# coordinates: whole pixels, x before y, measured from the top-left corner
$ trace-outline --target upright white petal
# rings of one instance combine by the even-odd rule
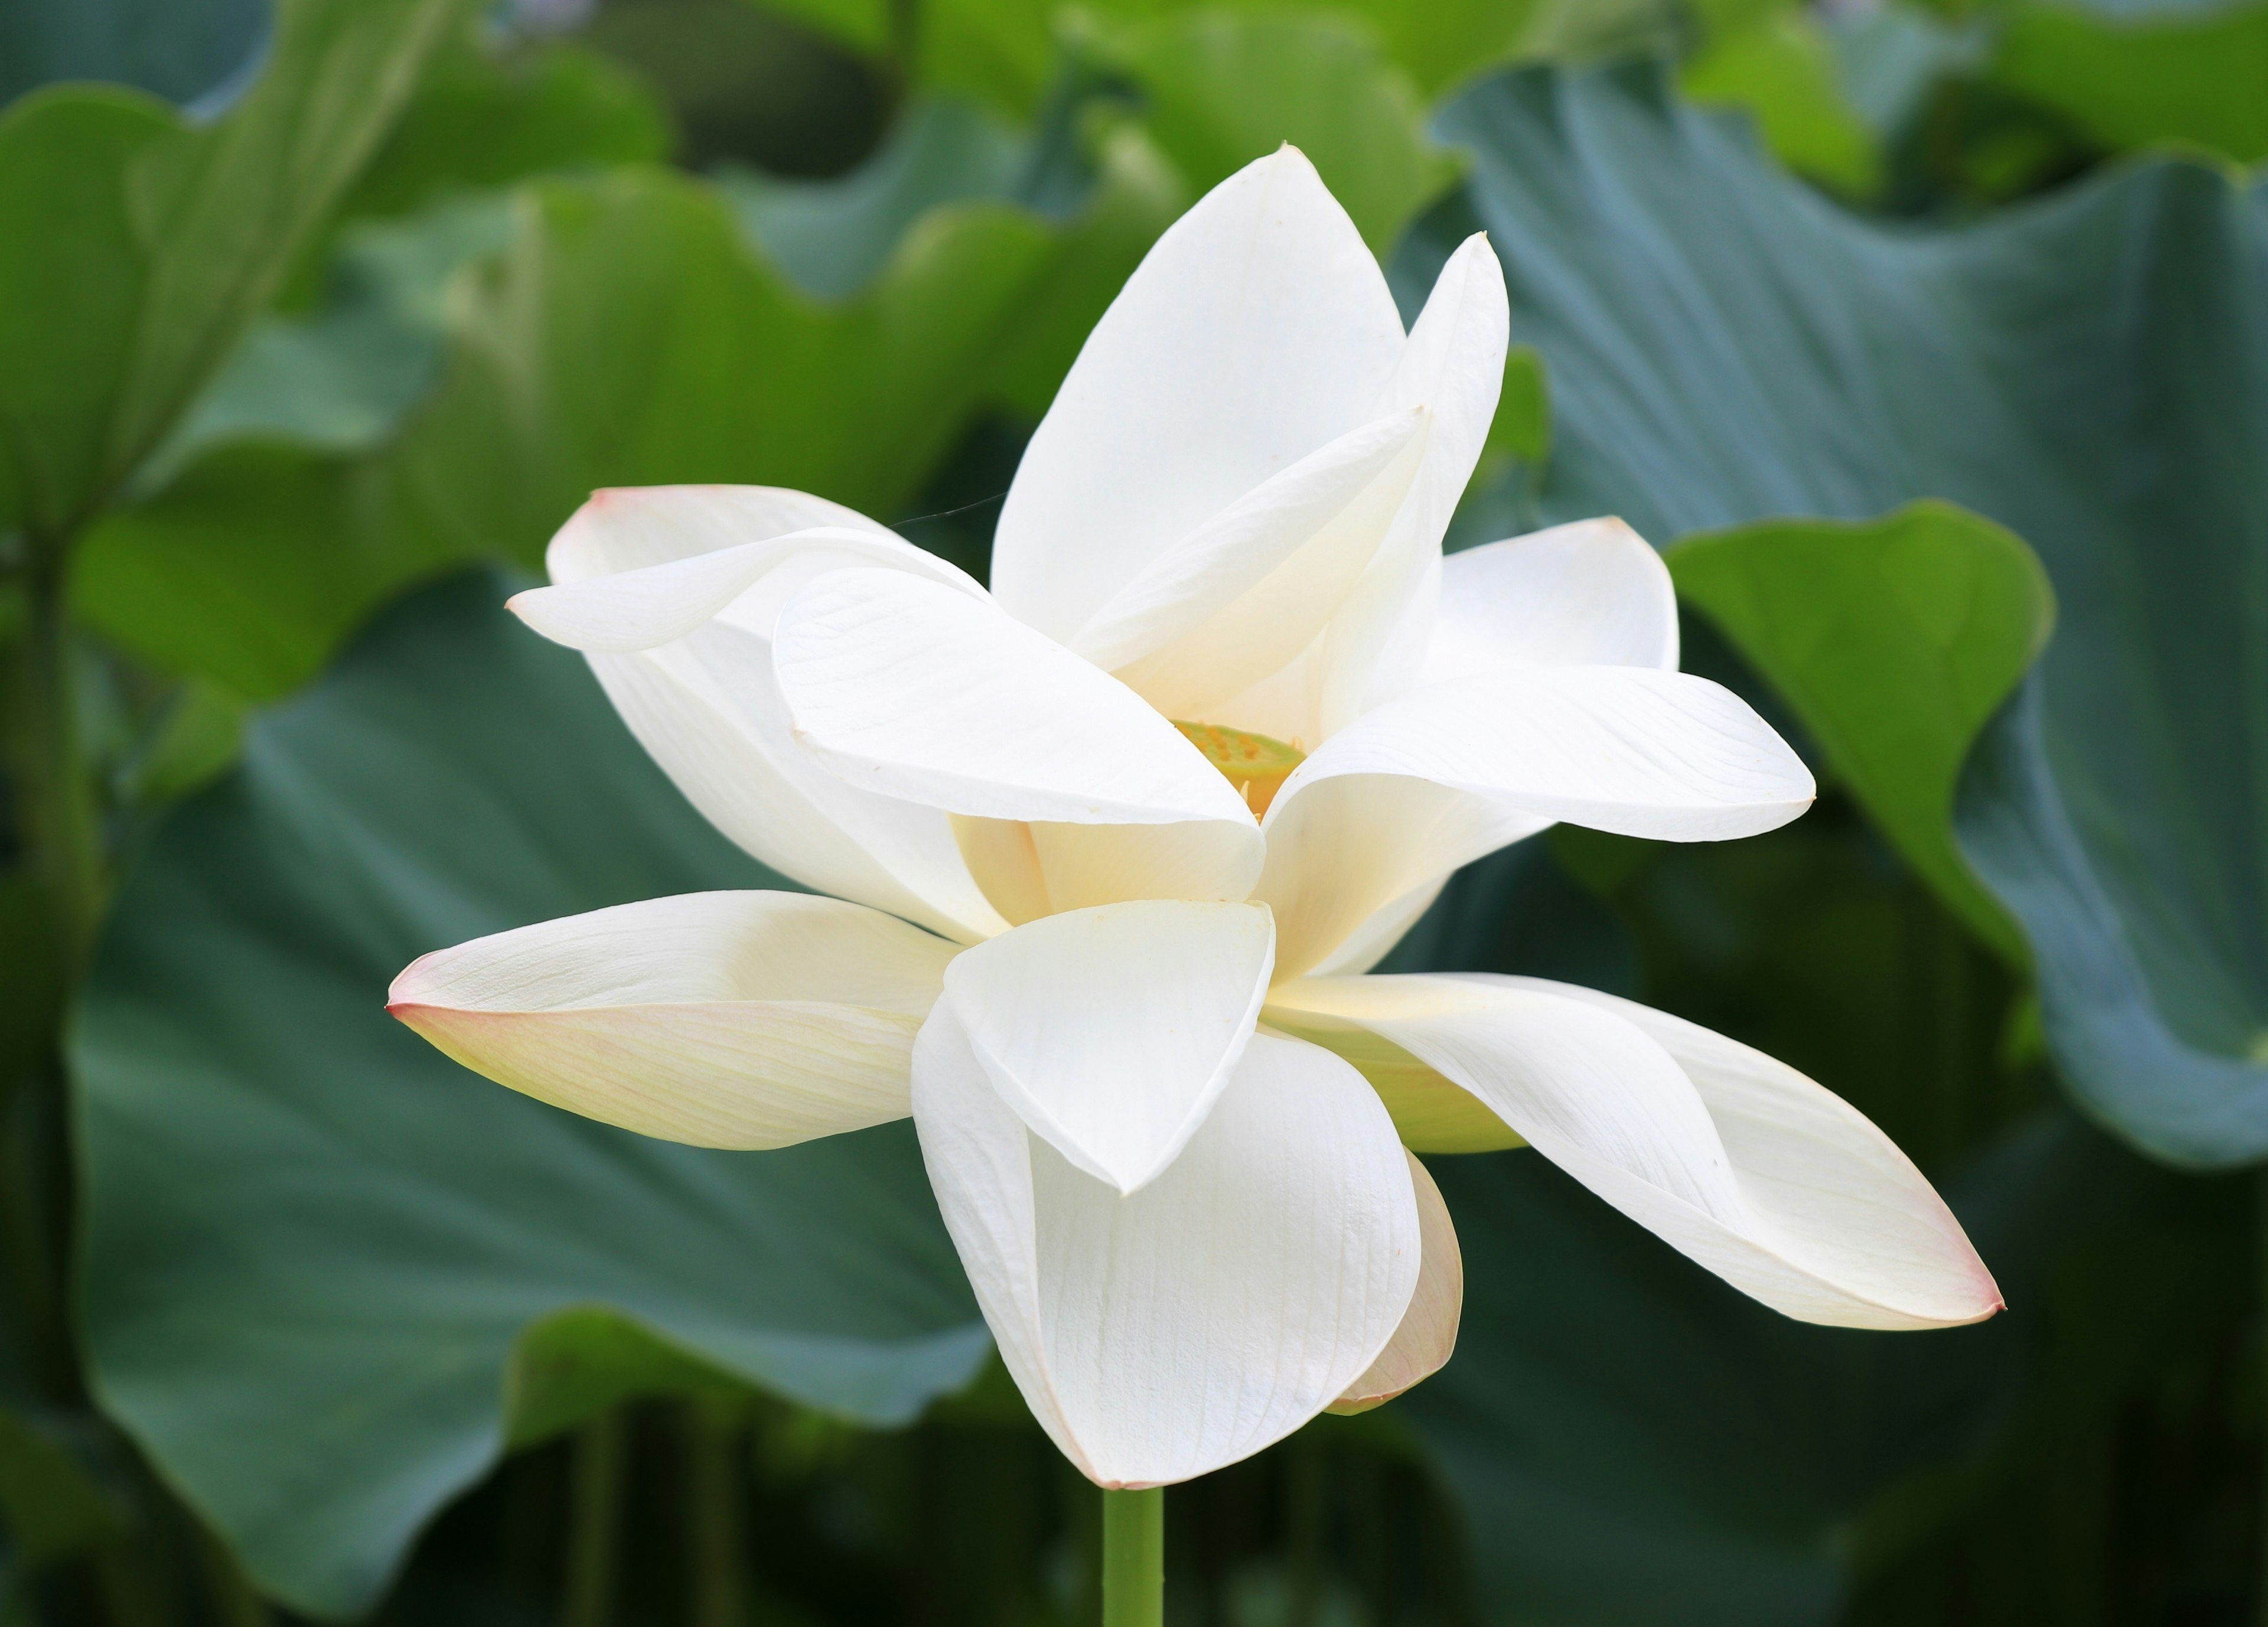
[[[1462,551],[1445,560],[1440,617],[1427,656],[1425,680],[1429,684],[1521,666],[1630,666],[1675,670],[1679,655],[1679,631],[1673,582],[1660,556],[1623,521],[1611,517],[1576,522]]]
[[[1461,1252],[1448,1210],[1430,1173],[1413,1153],[1408,1161],[1419,1213],[1423,1255],[1419,1278],[1409,1307],[1391,1341],[1373,1364],[1327,1410],[1348,1416],[1369,1410],[1408,1390],[1444,1366],[1453,1354],[1461,1319],[1463,1281]]]
[[[1347,1064],[1309,1045],[1259,1034],[1204,1126],[1161,1177],[1130,1197],[1080,1172],[1029,1131],[993,1088],[946,1002],[940,1002],[916,1044],[915,1122],[939,1207],[1007,1367],[1049,1436],[1083,1474],[1106,1487],[1180,1482],[1240,1460],[1285,1437],[1347,1391],[1385,1349],[1411,1301],[1424,1255],[1420,1222],[1408,1165],[1377,1098]]]
[[[876,911],[832,900],[784,893],[721,892],[659,898],[506,931],[423,956],[397,977],[388,993],[389,1012],[460,1064],[536,1099],[645,1134],[701,1146],[773,1148],[902,1117],[908,1110],[908,1064],[916,1030],[937,999],[954,946]]]
[[[1168,717],[1210,720],[1219,717],[1221,703],[1292,663],[1309,646],[1338,611],[1390,532],[1424,455],[1428,422],[1424,409],[1413,409],[1358,429],[1256,489],[1162,554],[1110,600],[1073,641],[1073,647],[1116,674]]]
[[[1214,818],[1257,829],[1234,790],[1168,722],[1117,681],[984,601],[902,571],[837,571],[812,584],[782,614],[775,645],[775,667],[799,739],[822,762],[855,785],[968,815],[1077,823],[1163,823]]]
[[[1953,1217],[1913,1166],[1864,1116],[1786,1065],[1690,1024],[1611,997],[1543,980],[1469,975],[1312,980],[1278,988],[1273,1003],[1355,1022],[1394,1042],[1479,1098],[1538,1150],[1610,1204],[1741,1290],[1799,1321],[1881,1329],[1936,1327],[1979,1320],[1999,1308],[1999,1292]]]
[[[678,485],[605,489],[594,492],[552,539],[546,554],[546,570],[553,584],[568,585],[658,565],[811,529],[843,530],[906,547],[888,528],[839,504],[787,488],[734,485]]]
[[[1096,326],[1027,448],[998,521],[992,566],[993,590],[1009,613],[1066,642],[1152,560],[1264,481],[1380,413],[1377,402],[1404,342],[1399,315],[1374,258],[1304,156],[1288,146],[1230,176],[1166,232]]]
[[[963,953],[946,972],[946,989],[956,1016],[993,1086],[1030,1128],[1086,1174],[1130,1194],[1156,1179],[1180,1153],[1212,1109],[1249,1042],[1273,968],[1273,929],[1265,909],[1241,903],[1143,901],[1107,905],[1038,919]]]
[[[1484,235],[1475,234],[1446,263],[1381,395],[1379,412],[1424,408],[1430,425],[1425,453],[1394,527],[1331,625],[1317,654],[1317,739],[1328,738],[1360,713],[1404,692],[1418,682],[1438,612],[1443,534],[1479,457],[1498,401],[1510,316],[1500,266]]]
[[[1413,907],[1416,896],[1436,891],[1454,869],[1549,827],[1548,817],[1428,779],[1397,774],[1345,774],[1301,783],[1297,772],[1277,798],[1264,822],[1266,861],[1251,896],[1270,905],[1278,921],[1279,975],[1288,976],[1329,965],[1334,972],[1364,970],[1391,945],[1380,939],[1393,929],[1391,910]]]

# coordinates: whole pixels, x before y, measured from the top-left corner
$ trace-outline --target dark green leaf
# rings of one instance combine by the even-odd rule
[[[2173,141],[2200,144],[2247,165],[2268,157],[2268,6],[2255,3],[2194,11],[2121,15],[2066,4],[2034,3],[2015,6],[2007,19],[1989,70],[1997,82],[2070,114],[2094,136],[2118,150]]]
[[[432,590],[393,613],[306,699],[255,722],[242,768],[174,812],[126,887],[77,1018],[72,1049],[81,1093],[90,1350],[103,1400],[278,1598],[324,1615],[366,1607],[428,1517],[494,1462],[509,1438],[554,1430],[610,1396],[678,1383],[691,1365],[868,1422],[897,1422],[972,1374],[988,1347],[903,1124],[764,1155],[707,1152],[647,1140],[541,1106],[457,1068],[384,1014],[385,985],[417,953],[522,923],[671,892],[777,883],[702,822],[630,740],[577,659],[525,633],[498,607],[508,585],[483,574]]]
[[[1682,598],[1705,610],[1800,716],[1807,730],[1904,858],[1970,927],[2012,960],[2024,954],[2019,931],[1975,880],[1954,843],[1951,823],[1956,780],[1970,744],[2047,642],[2053,600],[2037,558],[2007,530],[1945,504],[1921,502],[1874,523],[1771,521],[1690,538],[1670,550],[1670,564]]]
[[[22,99],[0,118],[0,519],[51,540],[68,536],[131,473],[227,357],[286,273],[293,253],[359,169],[409,94],[423,58],[467,7],[467,0],[284,0],[262,79],[224,119],[192,128],[160,104],[123,92],[59,86]]]
[[[2082,1026],[2063,1000],[2046,1009],[2049,1045],[2066,1077],[2138,1145],[2190,1161],[2245,1162],[2268,1152],[2268,1069],[2257,1059],[2268,1021],[2268,859],[2263,741],[2268,734],[2268,196],[2209,166],[2167,160],[2114,171],[2048,202],[1957,232],[1918,232],[1845,216],[1772,168],[1739,131],[1675,104],[1652,71],[1507,76],[1475,91],[1445,115],[1445,133],[1474,150],[1473,180],[1413,236],[1398,282],[1414,289],[1467,229],[1488,226],[1513,290],[1515,337],[1536,344],[1552,370],[1556,427],[1547,517],[1618,512],[1653,540],[1786,514],[1864,519],[1924,495],[1951,499],[2014,531],[2039,552],[2059,601],[2058,634],[2040,666],[2040,703],[2017,725],[2036,731],[2037,799],[2005,773],[1988,782],[2031,841],[2084,857],[2095,908],[2061,910],[1979,847],[1970,857],[2027,930],[2036,956],[2129,957],[2133,998]],[[2142,1058],[2184,1053],[2218,1080],[2200,1093]]]

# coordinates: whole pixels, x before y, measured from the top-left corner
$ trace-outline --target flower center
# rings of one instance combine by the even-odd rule
[[[1256,817],[1264,816],[1272,799],[1290,774],[1304,761],[1305,754],[1296,747],[1257,733],[1208,724],[1174,720],[1173,725],[1204,754],[1209,762],[1235,786]]]

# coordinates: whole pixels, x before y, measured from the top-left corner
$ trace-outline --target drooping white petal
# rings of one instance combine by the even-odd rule
[[[676,641],[734,607],[762,632],[770,625],[744,602],[761,582],[770,587],[772,614],[807,581],[828,570],[880,565],[911,571],[975,594],[982,590],[952,564],[898,541],[839,527],[803,530],[620,573],[524,591],[509,600],[507,606],[538,632],[561,644],[594,653],[628,653]]]
[[[775,869],[815,888],[897,914],[964,941],[1004,927],[967,872],[945,819],[937,811],[858,791],[813,762],[792,739],[771,668],[768,639],[781,604],[816,575],[849,566],[886,565],[982,593],[959,571],[838,504],[776,487],[688,486],[600,491],[555,536],[547,558],[556,586],[519,596],[514,606],[566,642],[632,647],[674,626],[686,630],[673,641],[627,652],[588,652],[590,665],[628,726],[696,807],[731,838]]]
[[[718,1148],[772,1148],[902,1117],[909,1109],[909,1060],[916,1031],[938,997],[954,946],[873,910],[829,899],[769,892],[720,892],[660,898],[516,929],[423,956],[394,979],[388,1010],[453,1059],[512,1089],[588,1116],[666,1139]]]
[[[900,541],[887,527],[841,504],[792,489],[735,485],[679,485],[600,490],[572,515],[547,547],[546,567],[552,584],[565,585],[651,567],[806,530],[845,530],[887,541]]]
[[[1399,315],[1373,254],[1304,156],[1288,146],[1230,176],[1176,222],[1154,246],[1093,332],[1028,447],[1004,507],[996,535],[991,581],[1004,608],[1054,637],[1067,641],[1152,560],[1266,480],[1384,410],[1376,404],[1404,343]]]
[[[968,951],[946,971],[946,990],[957,1018],[993,1086],[1029,1127],[1087,1174],[1131,1194],[1159,1177],[1197,1131],[1229,1080],[1250,1038],[1273,966],[1273,929],[1266,909],[1247,904],[1153,901],[1117,903],[1042,917]]]
[[[1373,1363],[1327,1410],[1348,1416],[1369,1410],[1408,1390],[1444,1366],[1453,1354],[1461,1318],[1463,1282],[1461,1252],[1449,1211],[1430,1173],[1413,1153],[1407,1158],[1419,1213],[1423,1255],[1419,1277],[1409,1307],[1391,1340]]]
[[[1220,704],[1296,659],[1328,624],[1387,536],[1423,458],[1426,424],[1425,410],[1417,408],[1352,431],[1259,487],[1160,556],[1108,602],[1072,645],[1117,675],[1170,718],[1210,718]]]
[[[1617,1208],[1745,1292],[1800,1321],[1867,1328],[1926,1328],[1980,1320],[1999,1307],[1998,1291],[1951,1214],[1912,1165],[1861,1115],[1792,1069],[1691,1024],[1596,992],[1533,979],[1463,974],[1456,976],[1314,980],[1278,989],[1275,1002],[1355,1021],[1389,1039],[1472,1092],[1543,1153]]]
[[[1287,781],[1270,810],[1270,825],[1312,784],[1344,776],[1403,776],[1451,787],[1541,818],[1658,840],[1720,840],[1760,834],[1799,816],[1815,796],[1812,777],[1794,753],[1747,703],[1720,685],[1688,674],[1630,666],[1513,668],[1427,688],[1366,715],[1310,756]]]
[[[1233,1462],[1285,1437],[1335,1400],[1370,1368],[1403,1318],[1418,1279],[1424,1245],[1408,1165],[1376,1097],[1347,1064],[1309,1045],[1258,1034],[1205,1123],[1163,1176],[1130,1197],[1080,1172],[1029,1131],[993,1088],[946,1001],[939,1003],[916,1045],[914,1103],[924,1156],[945,1220],[1006,1366],[1042,1425],[1076,1468],[1106,1487],[1172,1483]]]
[[[1610,517],[1576,522],[1462,551],[1445,560],[1440,615],[1427,656],[1424,681],[1432,683],[1521,666],[1630,666],[1675,670],[1679,654],[1679,632],[1673,583],[1660,556],[1621,519]]]
[[[1422,407],[1430,423],[1425,453],[1395,525],[1327,632],[1317,657],[1317,739],[1327,739],[1359,714],[1408,690],[1419,681],[1439,607],[1442,535],[1479,457],[1498,401],[1510,315],[1500,266],[1484,237],[1476,233],[1451,254],[1413,328],[1379,403],[1381,413]]]
[[[836,571],[812,584],[780,616],[774,663],[799,737],[819,759],[854,785],[967,815],[1076,823],[1163,823],[1214,818],[1258,829],[1228,782],[1166,720],[1124,685],[982,600],[898,571]]]
[[[774,676],[768,643],[740,628],[718,622],[663,650],[586,657],[621,718],[688,799],[725,835],[772,868],[816,889],[896,914],[964,943],[1005,927],[968,871],[946,816],[934,808],[861,791],[814,762],[795,740]]]
[[[1347,774],[1300,783],[1305,765],[1278,794],[1264,822],[1266,861],[1251,896],[1270,905],[1278,920],[1279,976],[1311,971],[1329,961],[1340,971],[1367,968],[1348,963],[1379,948],[1379,914],[1443,881],[1453,870],[1548,827],[1550,818],[1430,780],[1395,774]]]

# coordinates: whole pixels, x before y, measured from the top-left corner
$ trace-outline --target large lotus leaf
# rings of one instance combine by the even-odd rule
[[[1188,180],[1195,195],[1288,141],[1302,149],[1375,251],[1383,255],[1411,217],[1452,182],[1457,168],[1424,134],[1424,108],[1406,75],[1388,59],[1365,31],[1332,17],[1200,12],[1126,30],[1109,50],[1144,91],[1145,128]]]
[[[225,99],[250,68],[269,32],[269,0],[13,0],[0,10],[0,105],[46,82],[93,80],[131,85],[178,103],[209,106]]]
[[[764,258],[715,188],[644,168],[524,188],[505,252],[456,284],[446,381],[392,441],[364,458],[336,458],[265,443],[217,447],[151,498],[112,515],[87,538],[77,585],[80,613],[107,637],[166,669],[207,676],[255,699],[287,693],[389,592],[452,561],[504,553],[533,565],[554,530],[599,486],[710,482],[780,484],[815,491],[886,518],[912,496],[980,408],[996,400],[1045,401],[1084,335],[1172,210],[1175,187],[1136,143],[1117,143],[1087,206],[1061,225],[1002,201],[965,202],[922,215],[872,284],[849,301],[814,299]]]
[[[2120,149],[2174,141],[2199,144],[2248,165],[2268,156],[2268,6],[2257,3],[2141,11],[2104,6],[2085,7],[2051,2],[2016,5],[2007,16],[1989,71],[1996,82],[2067,113],[2098,139]]]
[[[909,1126],[897,1125],[769,1154],[715,1153],[645,1139],[544,1107],[460,1069],[385,1015],[385,985],[415,955],[475,935],[636,898],[778,882],[706,827],[631,742],[578,659],[529,635],[499,608],[509,585],[484,573],[429,590],[392,612],[306,697],[255,722],[242,766],[175,810],[126,884],[71,1033],[85,1167],[87,1344],[100,1398],[277,1598],[322,1615],[365,1607],[429,1516],[495,1462],[506,1440],[554,1430],[623,1391],[723,1374],[858,1419],[895,1422],[968,1378],[990,1347],[928,1193]]]
[[[287,272],[293,254],[366,159],[413,89],[421,63],[469,5],[459,0],[282,0],[264,71],[255,86],[218,121],[193,127],[160,102],[126,90],[57,85],[18,100],[0,120],[0,520],[51,539],[70,535],[135,467],[223,363]]]
[[[2169,159],[2124,167],[2045,201],[1962,230],[1919,232],[1851,217],[1773,168],[1742,129],[1676,105],[1653,71],[1507,75],[1474,91],[1444,115],[1443,132],[1475,153],[1469,186],[1415,232],[1397,271],[1413,291],[1467,229],[1489,227],[1513,292],[1515,337],[1536,344],[1551,369],[1556,420],[1549,516],[1619,512],[1654,541],[1775,515],[1866,519],[1921,496],[1947,497],[2012,529],[2039,552],[2059,601],[2058,630],[2038,670],[2036,798],[1977,816],[1977,830],[2021,828],[2084,867],[2090,909],[2053,909],[1998,841],[1973,843],[1968,856],[2025,927],[2050,990],[2063,960],[2131,961],[2131,999],[2079,1025],[2068,1000],[2051,1000],[2047,1039],[2064,1074],[2080,1086],[2095,1110],[2139,1146],[2189,1162],[2238,1163],[2268,1152],[2268,1071],[2256,1051],[2268,1022],[2268,853],[2261,844],[2268,727],[2268,194],[2206,166]],[[2017,781],[2001,774],[1977,793],[2015,800]]]
[[[2021,939],[2007,916],[1977,883],[1953,840],[1955,784],[1971,742],[2039,654],[2052,624],[2052,596],[2036,557],[2007,529],[1942,503],[1920,502],[1875,522],[1768,521],[1684,540],[1668,556],[1681,598],[1707,613],[1798,712],[1808,733],[1904,857],[1975,931],[2011,960],[2022,959]]]

